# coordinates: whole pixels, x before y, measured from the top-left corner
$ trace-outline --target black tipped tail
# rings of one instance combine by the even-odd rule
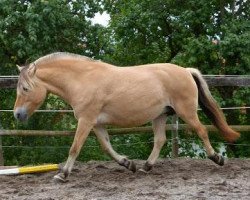
[[[222,135],[226,141],[231,142],[233,142],[237,140],[240,136],[240,134],[229,127],[227,123],[223,113],[214,99],[211,94],[209,90],[208,86],[206,82],[203,78],[200,72],[196,69],[190,68],[186,68],[189,70],[193,77],[195,81],[198,88],[198,98],[199,104],[202,109],[206,115],[219,130]]]

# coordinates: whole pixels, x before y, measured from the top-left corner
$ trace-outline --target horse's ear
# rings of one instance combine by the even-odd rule
[[[36,67],[35,63],[31,63],[33,64],[30,64],[28,69],[28,73],[30,76],[34,76],[36,72]]]
[[[18,65],[16,65],[20,73],[22,71],[23,67]]]

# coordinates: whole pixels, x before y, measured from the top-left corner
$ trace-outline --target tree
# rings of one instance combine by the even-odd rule
[[[210,1],[202,0],[178,1],[164,0],[149,0],[141,1],[137,0],[121,1],[104,1],[107,9],[111,16],[110,30],[111,36],[111,43],[114,44],[112,54],[108,59],[112,60],[115,62],[119,61],[121,65],[127,65],[158,62],[173,62],[185,66],[190,66],[198,68],[204,73],[211,74],[245,74],[250,72],[250,68],[249,11],[249,7],[246,1],[223,0],[219,1],[214,0]]]
[[[74,53],[83,54],[87,56],[98,56],[97,53],[99,52],[96,37],[102,27],[98,26],[92,25],[90,20],[99,9],[99,5],[98,1],[82,0],[77,1],[63,0],[65,1],[57,0],[52,1],[38,0],[34,1],[26,0],[17,1],[11,0],[2,0],[0,3],[0,26],[1,30],[0,35],[0,57],[2,58],[0,74],[16,74],[16,69],[15,64],[23,64],[31,61],[49,53],[57,51],[66,51]]]

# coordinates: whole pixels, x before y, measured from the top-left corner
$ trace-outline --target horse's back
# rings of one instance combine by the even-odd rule
[[[114,90],[118,89],[123,88],[127,90],[139,89],[143,91],[146,90],[151,90],[160,93],[167,93],[169,96],[171,92],[173,97],[176,93],[187,91],[191,92],[196,89],[196,85],[192,76],[189,71],[184,68],[177,65],[172,64],[168,63],[160,63],[158,64],[154,64],[142,65],[130,67],[119,67],[113,68],[115,72],[111,73]]]

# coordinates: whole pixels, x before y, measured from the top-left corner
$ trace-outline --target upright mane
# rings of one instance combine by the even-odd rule
[[[56,53],[52,53],[42,57],[36,60],[35,63],[38,64],[44,63],[55,60],[65,58],[65,59],[70,58],[72,58],[80,60],[86,60],[94,62],[97,62],[91,58],[84,56],[76,54],[65,52],[54,52]]]

